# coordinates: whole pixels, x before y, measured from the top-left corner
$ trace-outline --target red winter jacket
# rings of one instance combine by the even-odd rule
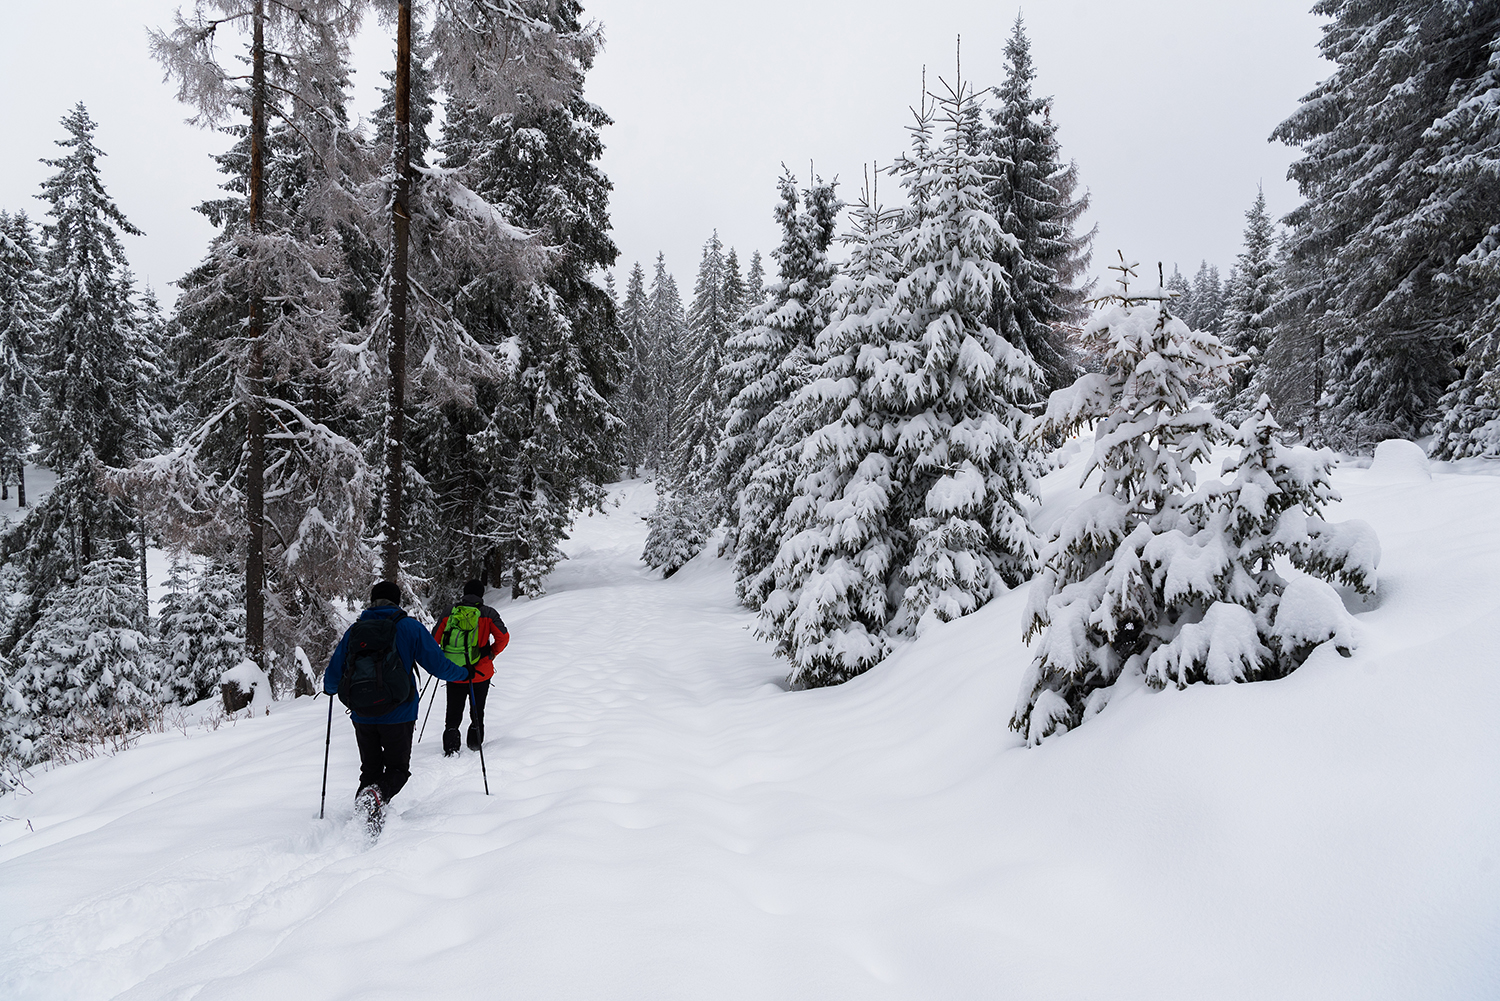
[[[492,678],[494,671],[493,658],[506,648],[510,636],[503,621],[495,610],[486,604],[479,603],[480,613],[474,641],[481,657],[476,666],[476,681],[486,681]],[[442,645],[444,631],[447,625],[449,612],[445,612],[432,631],[437,644]],[[472,604],[469,600],[460,604]]]

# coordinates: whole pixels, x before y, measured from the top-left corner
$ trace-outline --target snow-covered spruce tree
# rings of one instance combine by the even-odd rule
[[[245,660],[243,579],[227,568],[209,562],[191,574],[180,556],[174,558],[160,610],[157,645],[163,692],[172,701],[186,705],[218,694],[221,676]]]
[[[1482,167],[1489,130],[1460,125],[1457,133],[1446,132],[1442,123],[1468,119],[1482,105],[1471,100],[1489,72],[1500,15],[1489,3],[1323,0],[1313,10],[1330,18],[1319,47],[1336,68],[1271,136],[1303,151],[1289,171],[1306,201],[1289,215],[1287,299],[1300,303],[1312,331],[1303,341],[1329,346],[1328,401],[1319,432],[1340,447],[1366,447],[1387,436],[1417,437],[1428,429],[1442,395],[1453,380],[1461,337],[1491,300],[1483,295],[1446,295],[1464,284],[1461,261],[1484,241],[1494,224],[1495,172]]]
[[[1027,353],[986,323],[1004,314],[1010,278],[997,258],[1016,249],[988,209],[987,190],[998,166],[987,154],[978,125],[978,103],[961,82],[924,105],[913,133],[913,150],[897,166],[911,205],[895,218],[877,208],[868,194],[857,213],[851,272],[836,284],[838,313],[818,342],[830,358],[788,409],[830,418],[807,439],[774,573],[776,588],[761,608],[760,628],[793,663],[793,683],[817,686],[845,681],[884,657],[892,637],[970,613],[998,592],[1027,578],[1034,567],[1035,544],[1020,504],[1033,488],[1019,437],[1026,420],[1019,404],[1033,398],[1043,373]]]
[[[504,364],[503,376],[485,403],[491,430],[485,444],[499,471],[488,487],[501,502],[498,523],[504,529],[486,555],[490,582],[498,583],[502,567],[509,567],[514,596],[544,594],[544,579],[562,557],[559,546],[574,511],[602,501],[602,484],[617,476],[622,423],[612,404],[625,375],[629,352],[610,295],[597,278],[619,255],[609,232],[608,196],[612,186],[597,165],[603,149],[599,130],[611,121],[603,110],[576,94],[556,103],[518,97],[512,110],[493,118],[479,118],[479,104],[460,108],[450,102],[442,171],[529,238],[532,258],[503,267],[459,265],[454,273],[469,276],[449,299],[453,317],[475,341],[493,349]],[[581,30],[577,3],[562,3],[551,9],[552,24],[563,35]],[[437,174],[428,171],[424,186]]]
[[[41,254],[36,245],[29,218],[22,212],[13,216],[0,211],[0,498],[7,497],[10,485],[16,486],[18,507],[26,508],[25,463],[30,452],[32,419],[41,396],[35,356],[42,343],[45,317],[42,300],[45,278],[41,270]]]
[[[1362,593],[1373,593],[1380,550],[1373,530],[1364,522],[1325,523],[1319,515],[1323,504],[1340,499],[1328,480],[1334,457],[1331,451],[1281,445],[1269,398],[1263,394],[1233,436],[1240,456],[1225,463],[1224,474],[1235,474],[1227,484],[1212,480],[1182,503],[1178,528],[1155,536],[1142,548],[1142,561],[1159,607],[1174,610],[1145,664],[1145,679],[1153,688],[1202,682],[1217,684],[1280,678],[1299,667],[1318,646],[1330,642],[1346,657],[1354,646],[1352,617],[1328,581],[1336,581]],[[1284,578],[1275,567],[1283,557],[1303,573]]]
[[[581,23],[581,5],[574,0],[439,0],[431,5],[431,70],[450,100],[450,122],[459,114],[513,129],[526,149],[531,131],[516,128],[519,119],[567,108],[570,121],[581,126],[579,150],[598,143],[592,129],[608,120],[596,107],[581,100],[582,82],[601,41],[598,27]],[[388,212],[391,238],[386,287],[387,307],[383,312],[387,390],[383,444],[385,475],[381,501],[383,574],[392,580],[400,576],[404,533],[404,487],[410,474],[405,457],[408,307],[412,294],[409,251],[413,173],[410,158],[410,105],[414,4],[406,0],[384,0],[380,5],[396,26],[395,117],[390,153]],[[521,306],[529,315],[545,317],[535,327],[566,333],[566,326],[548,322],[583,298],[595,297],[580,285],[563,290],[555,280],[544,287],[530,284],[531,300]],[[428,196],[477,206],[481,215],[494,215],[501,199],[478,184],[464,184],[457,178],[426,170],[422,182]],[[550,200],[534,178],[528,198],[573,203],[579,192],[571,189]],[[519,495],[524,505],[550,505],[557,499],[535,494],[536,486],[523,486]],[[565,377],[560,390],[567,395],[575,367],[566,359],[555,368]],[[491,236],[510,241],[522,235],[513,228],[493,226]],[[432,347],[446,338],[435,337],[447,324],[427,323]],[[587,240],[604,227],[584,225]],[[546,221],[554,233],[564,221],[560,218]],[[531,370],[545,379],[554,366]],[[427,364],[433,352],[412,351]],[[586,278],[602,300],[605,293]]]
[[[912,500],[921,497],[920,514],[910,522],[911,551],[900,573],[904,591],[892,626],[910,635],[932,621],[947,621],[972,612],[995,594],[1028,578],[1034,570],[1037,547],[1022,506],[1033,486],[1020,437],[1027,419],[1020,406],[1036,398],[1043,375],[1035,360],[988,322],[1006,314],[1010,280],[999,260],[1014,250],[1014,240],[990,213],[986,190],[1000,167],[983,147],[978,101],[960,79],[933,98],[913,128],[912,150],[894,166],[910,202],[898,235],[902,275],[894,291],[893,310],[905,317],[912,340],[895,351],[902,365],[907,411],[897,429],[897,481]],[[943,133],[935,144],[932,130],[939,122]]]
[[[722,379],[726,343],[732,324],[728,267],[717,232],[706,242],[685,327],[686,349],[680,376],[676,433],[666,474],[659,478],[659,497],[642,557],[649,566],[661,569],[668,577],[699,552],[709,536],[715,507],[708,481],[717,446],[726,399]]]
[[[1458,358],[1459,376],[1439,402],[1440,417],[1432,452],[1442,458],[1500,454],[1500,224],[1494,224],[1444,277],[1444,299],[1465,318],[1459,337],[1464,353]],[[1500,200],[1500,81],[1500,33],[1489,44],[1488,66],[1467,86],[1452,110],[1432,125],[1428,137],[1438,144],[1434,171],[1443,182],[1438,197],[1461,190],[1466,216],[1478,202]]]
[[[1211,442],[1222,434],[1222,424],[1201,406],[1192,405],[1192,385],[1222,381],[1231,359],[1215,335],[1193,329],[1166,309],[1172,293],[1161,287],[1131,290],[1135,264],[1119,264],[1121,289],[1085,328],[1084,342],[1103,357],[1102,371],[1083,375],[1071,387],[1052,393],[1044,417],[1031,429],[1031,436],[1066,435],[1093,424],[1095,445],[1083,476],[1100,475],[1100,494],[1087,499],[1060,521],[1042,551],[1042,568],[1032,583],[1025,638],[1041,637],[1024,679],[1011,725],[1032,744],[1101,710],[1121,678],[1142,676],[1151,655],[1172,637],[1181,611],[1191,599],[1165,603],[1143,553],[1149,543],[1180,527],[1185,496],[1195,486],[1194,462],[1207,459]]]
[[[835,195],[835,185],[814,177],[800,199],[795,180],[787,171],[779,183],[782,199],[775,213],[783,231],[782,243],[772,254],[779,266],[778,279],[770,285],[761,304],[750,309],[741,330],[732,335],[726,352],[725,385],[730,401],[726,409],[725,428],[715,460],[713,483],[731,499],[730,523],[736,530],[735,573],[740,601],[757,609],[773,585],[769,574],[783,535],[782,516],[790,501],[802,439],[818,422],[786,410],[787,400],[811,380],[815,337],[826,325],[831,308],[826,293],[837,270],[827,254],[841,204]]]
[[[1189,317],[1195,313],[1192,301],[1192,284],[1181,272],[1175,263],[1172,275],[1168,276],[1164,284],[1164,289],[1174,294],[1170,302],[1175,315],[1187,322]]]
[[[1236,423],[1244,419],[1262,394],[1261,381],[1256,378],[1275,331],[1268,316],[1279,290],[1274,227],[1266,208],[1263,190],[1258,189],[1256,200],[1246,214],[1247,224],[1244,234],[1244,246],[1227,293],[1221,338],[1228,349],[1247,358],[1247,362],[1232,372],[1231,380],[1215,408],[1218,415]]]
[[[744,308],[747,312],[762,304],[766,293],[763,261],[759,251],[755,249],[752,253],[751,263],[746,275],[745,284]]]
[[[122,735],[141,728],[160,697],[159,667],[143,627],[145,617],[134,566],[130,559],[104,556],[91,562],[79,580],[63,584],[46,596],[39,619],[12,656],[20,671],[16,680],[38,734],[32,746],[32,761],[65,755],[69,744]]]
[[[103,155],[93,143],[95,124],[80,103],[61,120],[69,136],[57,142],[69,152],[59,158],[43,161],[57,170],[42,186],[51,221],[43,227],[47,280],[44,302],[48,315],[40,366],[44,395],[36,430],[42,460],[62,476],[73,470],[86,450],[103,463],[117,467],[136,457],[131,444],[139,429],[131,423],[136,386],[129,326],[131,307],[121,234],[140,235],[104,190],[97,160]],[[85,530],[104,529],[102,523]]]
[[[733,320],[727,287],[727,264],[716,232],[705,245],[686,322],[687,348],[684,359],[683,374],[685,385],[680,404],[677,436],[673,444],[672,474],[678,482],[697,481],[712,463],[726,403],[721,377],[725,348]]]
[[[791,663],[791,683],[800,687],[834,685],[864,672],[886,656],[891,644],[885,633],[894,605],[891,583],[907,546],[909,517],[892,453],[906,401],[904,375],[896,348],[909,343],[909,332],[892,313],[892,301],[900,267],[897,244],[897,213],[881,209],[869,183],[852,213],[849,263],[830,289],[835,306],[834,317],[818,338],[818,349],[827,359],[793,402],[800,409],[831,413],[835,418],[807,438],[800,458],[794,496],[786,513],[786,533],[772,568],[775,587],[761,608],[756,631]]]
[[[103,465],[118,466],[134,459],[152,438],[148,415],[138,404],[140,339],[133,334],[135,315],[120,234],[136,232],[106,192],[98,170],[101,153],[93,143],[94,124],[81,104],[64,117],[63,156],[45,161],[57,170],[42,186],[50,220],[43,228],[45,272],[42,299],[46,314],[36,362],[42,393],[34,427],[41,460],[56,472],[58,480],[54,491],[0,541],[6,562],[16,561],[19,583],[1,650],[14,656],[14,645],[33,628],[49,595],[80,579],[96,559],[140,554],[128,542],[138,524],[132,506],[102,490]]]
[[[631,476],[647,465],[651,440],[650,414],[653,406],[652,376],[654,351],[648,335],[645,275],[640,263],[635,262],[627,279],[625,296],[618,313],[619,326],[628,346],[627,373],[617,407],[624,425],[621,442],[621,460]]]
[[[1192,281],[1190,294],[1180,305],[1182,312],[1180,318],[1195,330],[1201,330],[1218,335],[1222,326],[1226,306],[1224,288],[1217,266],[1210,265],[1203,259]]]
[[[1033,358],[1043,370],[1045,393],[1071,383],[1078,372],[1068,343],[1066,324],[1082,319],[1082,302],[1094,282],[1086,277],[1094,231],[1079,235],[1073,232],[1074,224],[1090,203],[1087,192],[1075,199],[1076,167],[1063,163],[1051,112],[1052,98],[1034,96],[1035,70],[1022,18],[1018,14],[1005,50],[1007,73],[1004,83],[993,91],[1000,104],[989,113],[993,122],[986,137],[998,166],[998,176],[989,183],[993,212],[1003,231],[1016,239],[1015,249],[1004,243],[998,255],[1011,280],[1010,305],[1003,305],[991,325]]]
[[[649,453],[651,467],[661,475],[670,475],[673,462],[673,447],[678,435],[687,380],[684,375],[687,346],[686,316],[675,279],[666,269],[664,253],[659,252],[647,298],[646,337],[652,348],[652,364],[650,424],[653,429]]]

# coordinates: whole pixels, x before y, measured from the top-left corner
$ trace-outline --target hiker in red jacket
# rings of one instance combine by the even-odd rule
[[[509,634],[498,613],[483,602],[484,586],[480,580],[472,580],[465,583],[463,597],[440,618],[433,631],[435,640],[455,665],[475,668],[472,682],[452,682],[447,685],[446,715],[443,745],[445,757],[455,754],[460,750],[459,728],[466,705],[471,705],[471,722],[467,732],[467,747],[477,751],[483,742],[484,726],[484,707],[494,670],[493,658],[504,650],[509,640]]]

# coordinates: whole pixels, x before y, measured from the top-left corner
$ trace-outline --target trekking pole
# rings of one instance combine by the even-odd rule
[[[424,717],[422,726],[417,740],[418,744],[425,733],[425,728],[430,717],[431,712],[436,700],[438,690],[442,686],[434,686],[432,698],[429,702],[429,706],[426,714]],[[419,705],[421,697],[419,694]],[[429,684],[432,680],[430,676]],[[425,685],[423,692],[425,695]]]
[[[325,741],[325,765],[323,774],[322,791],[320,802],[320,820],[324,818],[324,813],[326,805],[326,792],[329,758],[329,752],[331,745],[331,727],[333,711],[333,697],[329,694],[329,708],[327,730]]]
[[[482,735],[479,744],[479,752],[486,797],[490,795],[487,778],[487,771],[484,757]],[[475,698],[474,689],[475,681],[469,682],[469,690],[471,706],[471,726],[475,723],[477,715],[477,704]]]

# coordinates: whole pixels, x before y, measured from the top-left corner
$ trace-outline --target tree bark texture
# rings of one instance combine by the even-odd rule
[[[400,573],[403,513],[407,310],[408,306],[409,170],[411,59],[411,3],[403,2],[399,5],[395,91],[395,117],[392,147],[392,247],[389,297],[390,317],[388,344],[388,397],[385,450],[386,456],[384,516],[383,578],[397,582]]]
[[[262,342],[262,291],[253,284],[259,278],[251,280],[249,311],[249,349],[246,372],[247,442],[246,471],[246,514],[248,529],[245,577],[247,655],[265,671],[266,665],[264,634],[265,612],[264,494],[265,447],[264,394],[264,350]],[[249,228],[252,239],[259,234],[263,219],[264,181],[264,150],[266,139],[266,93],[264,27],[264,0],[255,0],[253,22],[249,199]]]

